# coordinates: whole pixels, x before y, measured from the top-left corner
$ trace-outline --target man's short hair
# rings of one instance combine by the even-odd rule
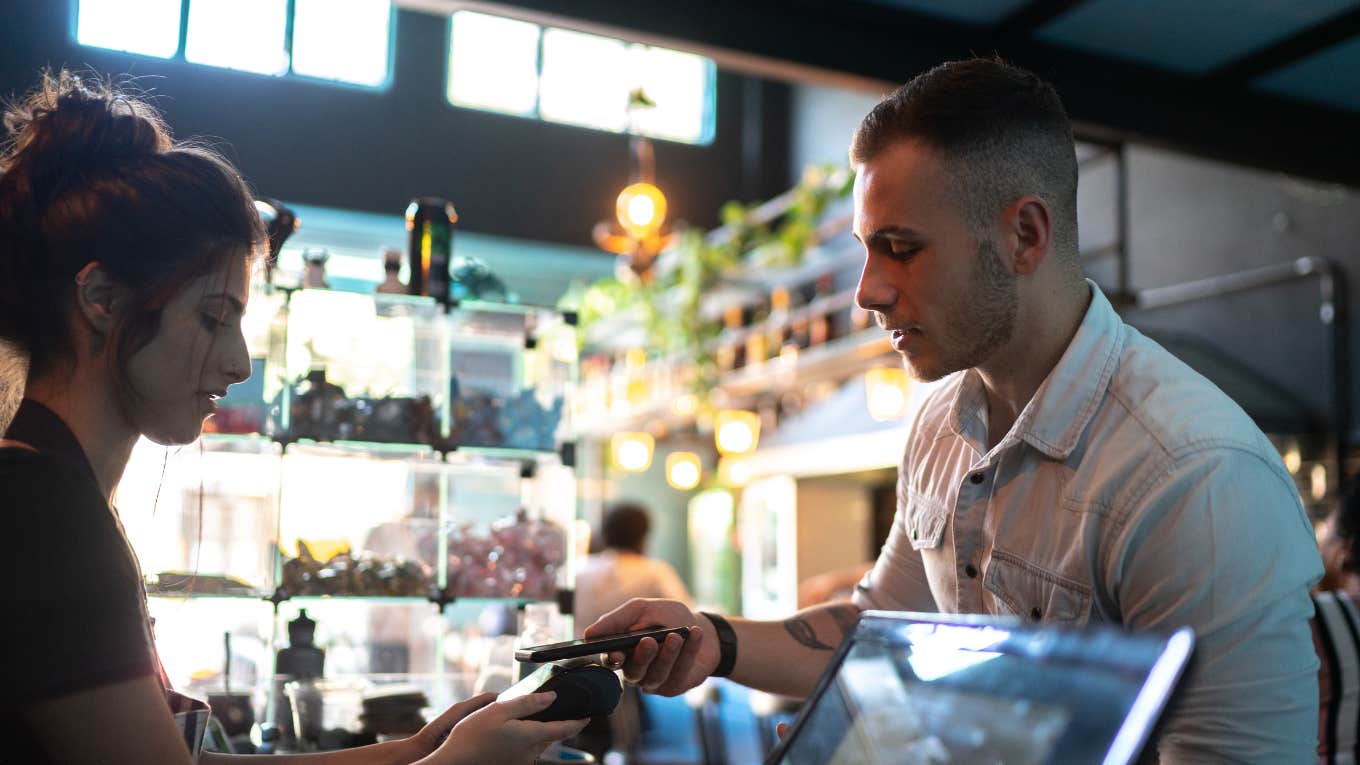
[[[620,502],[610,506],[603,519],[601,533],[605,547],[627,550],[641,554],[650,525],[647,511],[640,504],[632,502]]]
[[[977,58],[945,63],[917,76],[878,103],[861,122],[852,139],[850,158],[852,165],[862,165],[898,141],[917,140],[942,156],[953,179],[952,189],[974,236],[980,236],[1002,209],[1028,193],[1038,195],[1048,203],[1053,213],[1053,238],[1059,252],[1075,264],[1078,251],[1076,211],[1077,168],[1073,132],[1065,110],[1054,88],[1032,73],[996,59]]]

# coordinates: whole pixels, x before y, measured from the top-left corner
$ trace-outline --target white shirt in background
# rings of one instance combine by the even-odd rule
[[[634,597],[675,599],[690,605],[690,594],[673,568],[664,561],[617,549],[608,549],[587,557],[577,577],[574,601],[575,630],[577,637],[601,616]]]

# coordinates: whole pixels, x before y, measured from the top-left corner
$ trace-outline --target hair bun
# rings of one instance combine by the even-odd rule
[[[9,107],[4,116],[4,126],[10,134],[8,149],[0,158],[0,170],[27,184],[34,204],[39,208],[53,201],[71,178],[79,174],[96,174],[116,169],[128,163],[173,149],[172,137],[158,114],[147,103],[123,95],[111,81],[64,70],[44,72],[40,85],[22,101]]]

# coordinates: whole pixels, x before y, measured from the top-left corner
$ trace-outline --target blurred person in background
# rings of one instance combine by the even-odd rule
[[[633,598],[664,598],[689,605],[692,601],[689,592],[672,566],[665,561],[644,555],[651,522],[647,509],[639,503],[623,501],[611,505],[603,515],[599,537],[602,549],[586,557],[576,580],[574,611],[576,636],[603,615]],[[592,720],[574,742],[599,758],[608,748],[628,753],[635,747],[647,724],[636,688],[628,685],[617,709],[610,716]]]

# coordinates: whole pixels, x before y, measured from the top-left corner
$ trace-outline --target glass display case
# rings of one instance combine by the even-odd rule
[[[449,365],[447,338],[448,322],[440,306],[428,298],[384,294],[370,295],[316,289],[295,290],[282,308],[282,336],[272,340],[284,346],[282,367],[275,366],[279,393],[270,403],[270,434],[283,439],[438,444],[447,427]]]
[[[261,417],[228,418],[232,435],[211,424],[192,446],[165,448],[141,441],[135,449],[115,500],[144,571],[159,648],[176,687],[233,699],[249,708],[252,717],[290,731],[296,724],[286,685],[312,679],[316,686],[297,685],[300,694],[332,694],[338,704],[365,710],[392,687],[439,709],[513,673],[507,646],[518,630],[517,609],[532,601],[559,602],[575,553],[576,491],[568,407],[576,366],[574,322],[550,309],[468,302],[445,309],[427,298],[304,290],[252,294],[246,320],[255,379],[232,390],[239,407],[258,405]],[[325,677],[297,678],[276,670],[277,657],[290,646],[289,627],[304,611],[316,624],[316,646],[325,651]],[[570,619],[560,619],[560,640],[571,636]]]
[[[134,541],[150,593],[168,596],[262,596],[274,590],[275,550],[274,541],[279,518],[280,444],[259,436],[207,435],[191,446],[165,448],[142,439],[136,446],[113,500],[129,538]]]
[[[570,438],[567,393],[575,380],[576,348],[574,324],[558,312],[540,308],[466,301],[449,314],[450,420],[447,444],[448,448],[477,447],[527,451],[551,451]]]

